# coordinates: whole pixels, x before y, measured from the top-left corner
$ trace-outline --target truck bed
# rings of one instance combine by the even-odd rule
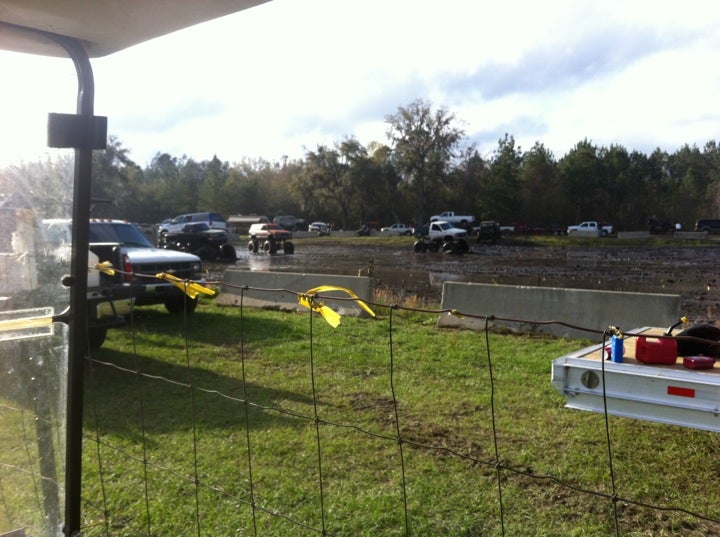
[[[682,357],[677,358],[674,364],[660,365],[643,363],[636,359],[635,349],[637,338],[630,335],[660,336],[665,332],[662,328],[645,327],[629,331],[624,340],[625,353],[622,362],[614,362],[606,359],[602,343],[587,347],[553,360],[552,368],[552,382],[555,388],[566,397],[566,407],[615,415],[712,431],[720,431],[720,364],[716,361],[711,369],[689,369],[684,366]],[[605,346],[610,344],[609,337]]]

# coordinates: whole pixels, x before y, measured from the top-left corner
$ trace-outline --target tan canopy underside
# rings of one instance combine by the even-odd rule
[[[203,22],[249,8],[269,0],[28,0],[0,0],[0,49],[51,56],[66,56],[65,52],[53,42],[38,32],[26,32],[27,28],[74,38],[83,42],[90,57],[100,57],[166,34]]]

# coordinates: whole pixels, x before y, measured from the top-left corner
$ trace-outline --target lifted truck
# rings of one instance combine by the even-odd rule
[[[444,253],[450,253],[461,254],[469,251],[469,246],[467,240],[468,233],[466,230],[454,227],[449,223],[445,221],[432,221],[428,226],[427,236],[419,238],[414,244],[414,251],[420,253],[428,251],[436,252],[441,250]]]
[[[229,235],[224,229],[212,228],[205,222],[198,222],[184,225],[181,229],[160,235],[158,245],[162,248],[187,252],[198,256],[203,260],[219,260],[234,261],[238,258],[234,247],[228,243]]]
[[[251,253],[257,253],[262,245],[263,251],[269,254],[274,254],[281,250],[287,254],[294,254],[294,245],[291,241],[292,237],[292,233],[275,223],[257,223],[251,225],[249,232],[250,239],[248,245],[248,251]]]

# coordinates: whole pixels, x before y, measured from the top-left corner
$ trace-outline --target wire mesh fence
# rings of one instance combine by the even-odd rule
[[[342,337],[322,319],[320,296],[311,296],[307,315],[245,307],[201,309],[193,317],[168,320],[148,313],[132,324],[122,345],[97,352],[87,359],[88,374],[83,489],[83,535],[459,535],[681,535],[720,535],[720,510],[714,490],[719,470],[717,434],[567,410],[549,383],[548,353],[568,351],[580,342],[494,334],[488,321],[482,333],[434,329],[432,318],[461,312],[372,303],[377,319],[344,319]],[[589,337],[605,338],[603,330],[588,328]],[[698,468],[693,480],[688,480],[687,467]]]

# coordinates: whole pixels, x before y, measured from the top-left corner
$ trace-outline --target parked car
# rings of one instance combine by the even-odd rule
[[[461,228],[469,228],[475,223],[475,217],[471,215],[467,215],[457,214],[453,211],[446,211],[430,217],[430,222],[439,221],[444,221]]]
[[[305,220],[291,215],[281,215],[273,217],[273,222],[279,225],[289,231],[298,231],[305,228]]]
[[[497,243],[501,236],[500,224],[496,221],[487,220],[489,221],[482,221],[479,226],[472,229],[477,233],[476,240],[478,243],[483,242],[489,242],[493,244]]]
[[[205,222],[185,224],[180,230],[163,234],[159,239],[159,247],[192,253],[204,260],[213,260],[222,259],[230,261],[234,261],[238,258],[234,247],[228,243],[229,235],[224,229],[212,228]]]
[[[665,234],[669,233],[674,230],[675,226],[671,222],[655,217],[650,217],[648,220],[649,233],[654,234]]]
[[[226,220],[221,214],[212,212],[201,212],[197,213],[191,213],[179,215],[175,217],[169,222],[164,221],[157,226],[158,242],[165,233],[172,232],[176,232],[181,230],[186,224],[203,222],[208,224],[209,227],[222,229],[228,231],[228,226]]]
[[[606,237],[614,234],[614,229],[612,225],[600,223],[596,221],[584,221],[577,225],[568,226],[567,231],[567,235],[575,236]]]
[[[701,219],[696,222],[695,231],[705,232],[709,234],[715,234],[720,233],[720,220],[716,219]]]
[[[308,227],[308,232],[317,232],[321,236],[326,235],[330,235],[331,229],[330,224],[320,221],[316,221],[311,223]]]
[[[198,256],[189,253],[155,248],[133,224],[122,220],[102,219],[91,219],[89,225],[89,265],[94,266],[101,262],[109,261],[116,270],[114,274],[93,270],[88,273],[87,291],[89,336],[90,348],[98,348],[104,342],[108,328],[121,325],[124,320],[122,316],[130,313],[134,307],[147,305],[164,304],[169,313],[194,312],[198,298],[191,299],[171,282],[156,278],[157,274],[164,272],[185,280],[203,282],[202,262]],[[48,242],[46,247],[55,250],[49,253],[65,263],[69,262],[72,220],[68,219],[51,219],[43,221],[44,232]]]
[[[401,223],[395,223],[390,226],[381,228],[381,234],[390,235],[401,236],[405,235],[409,236],[414,234],[414,229],[411,227]]]

